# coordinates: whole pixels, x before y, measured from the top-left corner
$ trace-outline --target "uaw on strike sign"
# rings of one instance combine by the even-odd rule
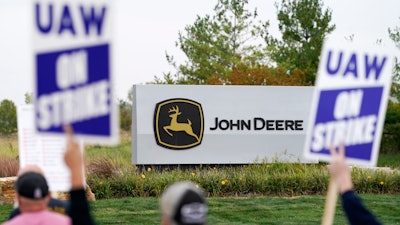
[[[50,1],[40,0],[33,3],[34,52],[35,68],[35,126],[37,131],[41,133],[63,133],[63,124],[72,124],[76,134],[90,141],[109,143],[116,143],[118,139],[118,114],[116,104],[113,98],[111,57],[112,53],[111,34],[113,8],[111,1],[97,0],[76,0],[62,1],[54,0]]]
[[[341,143],[345,145],[347,162],[359,165],[375,166],[377,160],[389,93],[392,79],[393,59],[392,48],[378,45],[365,45],[353,43],[346,43],[328,39],[324,44],[321,55],[315,92],[310,113],[310,119],[304,151],[304,156],[308,158],[329,161],[330,157],[329,146],[338,147]]]

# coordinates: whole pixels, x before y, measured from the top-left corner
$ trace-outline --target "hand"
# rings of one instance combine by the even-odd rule
[[[64,130],[67,136],[67,140],[66,149],[64,156],[64,160],[71,172],[71,188],[73,189],[84,188],[83,168],[84,158],[83,160],[83,155],[81,152],[79,144],[75,141],[72,127],[69,125],[65,125]]]
[[[73,134],[73,130],[71,126],[69,125],[64,125],[64,130],[67,136],[66,153],[65,151],[64,159],[66,164],[69,168],[71,170],[74,168],[81,166],[83,163],[83,157],[81,153],[79,144],[75,141]]]
[[[341,144],[337,152],[335,148],[331,147],[330,146],[330,151],[332,158],[329,166],[328,167],[331,177],[331,179],[334,179],[339,188],[339,192],[342,193],[353,189],[353,185],[351,180],[350,169],[345,160],[345,149],[343,144]]]

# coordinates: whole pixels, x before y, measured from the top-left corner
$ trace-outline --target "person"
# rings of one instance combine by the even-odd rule
[[[49,201],[47,206],[48,210],[59,213],[65,215],[69,214],[68,213],[69,205],[68,201],[65,201],[54,198],[51,197]],[[42,170],[39,166],[35,165],[28,165],[20,169],[17,175],[17,178],[24,174],[28,172],[35,172],[44,175],[44,174]],[[21,213],[19,208],[18,205],[18,201],[15,201],[15,207],[10,214],[8,220],[10,220]]]
[[[90,211],[89,203],[86,197],[85,188],[84,173],[83,175],[84,168],[84,164],[83,155],[81,152],[79,145],[76,141],[73,134],[73,128],[69,125],[64,126],[64,130],[67,136],[67,140],[66,149],[64,156],[64,160],[71,173],[71,189],[69,193],[70,195],[70,205],[69,216],[71,217],[73,225],[94,225],[95,223]]]
[[[51,225],[55,224],[64,225],[71,225],[71,220],[68,216],[58,213],[52,212],[47,209],[48,203],[50,199],[50,194],[47,182],[45,178],[42,174],[36,172],[30,171],[24,173],[20,176],[18,178],[15,184],[16,192],[16,196],[21,214],[2,224],[5,225],[27,225],[32,224]]]
[[[353,184],[351,178],[350,169],[345,160],[345,149],[342,143],[337,150],[331,147],[330,150],[332,158],[330,164],[328,167],[331,177],[336,183],[338,187],[341,198],[342,207],[348,220],[351,225],[380,225],[381,223],[366,207],[363,203],[361,199],[357,195],[353,189]]]
[[[203,190],[190,181],[180,181],[173,184],[167,187],[167,188],[163,193],[160,200],[160,206],[162,215],[161,218],[161,225],[203,225],[207,224],[207,215],[208,209]]]
[[[70,197],[69,217],[58,213],[48,211],[47,208],[48,201],[50,197],[47,183],[43,175],[32,171],[23,174],[17,179],[16,186],[18,203],[21,211],[21,214],[2,224],[3,225],[27,225],[31,224],[52,225],[56,224],[59,225],[69,224],[76,225],[95,225],[94,220],[91,215],[88,201],[86,197],[85,189],[83,155],[78,144],[75,140],[73,134],[73,130],[71,126],[67,125],[63,128],[67,136],[66,150],[64,156],[64,160],[71,173],[71,189],[69,193]],[[28,178],[34,178],[31,183],[27,183]],[[26,201],[21,201],[22,197],[21,196],[27,197]],[[25,204],[27,203],[32,203],[29,205]]]
[[[161,225],[206,225],[208,208],[205,199],[203,190],[190,181],[181,181],[170,185],[163,193],[160,200],[160,205],[162,214]],[[71,171],[70,211],[70,216],[72,219],[73,225],[94,225],[95,223],[93,217],[91,216],[89,204],[86,198],[84,187],[85,188],[83,172],[83,156],[78,145],[73,136],[73,130],[71,126],[65,126],[64,129],[67,136],[67,144],[64,159],[66,164]]]

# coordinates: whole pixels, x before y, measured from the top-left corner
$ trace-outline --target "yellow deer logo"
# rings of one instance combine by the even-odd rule
[[[197,141],[199,141],[199,137],[193,132],[192,127],[192,123],[188,118],[187,121],[189,122],[185,123],[178,123],[177,121],[177,117],[182,114],[181,113],[178,106],[176,106],[169,109],[169,113],[173,113],[168,116],[171,117],[171,121],[169,126],[164,126],[163,129],[171,136],[173,136],[173,134],[169,132],[172,131],[183,131],[187,134],[196,138]]]

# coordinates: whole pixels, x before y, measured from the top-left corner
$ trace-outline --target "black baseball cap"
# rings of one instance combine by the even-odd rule
[[[31,199],[38,200],[45,198],[48,194],[49,190],[47,182],[45,178],[42,174],[34,172],[27,172],[23,174],[22,174],[17,180],[15,184],[15,188],[18,194],[23,197]]]

